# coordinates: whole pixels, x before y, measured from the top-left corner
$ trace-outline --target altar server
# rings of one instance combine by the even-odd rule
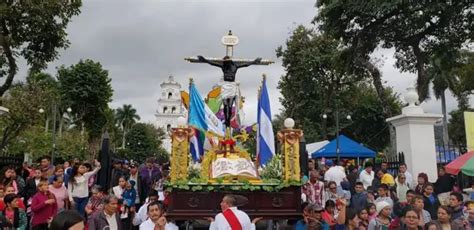
[[[220,204],[222,212],[215,216],[215,220],[211,218],[211,224],[209,230],[228,230],[230,229],[235,230],[255,230],[255,224],[251,222],[249,216],[244,212],[240,210],[236,207],[236,198],[232,195],[225,195],[222,200]]]

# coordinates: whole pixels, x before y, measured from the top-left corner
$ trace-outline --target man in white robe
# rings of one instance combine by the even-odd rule
[[[211,230],[233,230],[237,229],[248,230],[255,230],[255,224],[251,222],[249,217],[246,213],[242,211],[237,209],[235,205],[236,201],[235,197],[231,195],[225,195],[220,204],[222,212],[216,215],[216,216],[212,221],[209,228]],[[254,220],[254,222],[258,221],[259,218]]]

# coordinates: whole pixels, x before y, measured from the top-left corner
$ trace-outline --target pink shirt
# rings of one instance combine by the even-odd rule
[[[59,188],[56,188],[52,185],[49,186],[49,191],[55,195],[57,203],[58,209],[59,210],[64,209],[65,207],[65,199],[68,199],[68,192],[65,186],[64,185]]]

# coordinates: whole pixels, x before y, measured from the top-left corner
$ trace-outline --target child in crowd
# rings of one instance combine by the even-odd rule
[[[135,208],[134,205],[137,193],[134,187],[136,182],[131,180],[127,182],[125,189],[123,192],[122,196],[124,208],[124,213],[129,213],[127,212],[132,211],[133,212]]]

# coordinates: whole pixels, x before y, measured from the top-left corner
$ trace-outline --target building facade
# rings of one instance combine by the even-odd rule
[[[159,99],[157,100],[158,104],[158,108],[155,115],[156,119],[156,127],[161,128],[166,132],[166,136],[163,142],[163,146],[170,154],[171,150],[171,139],[169,135],[170,129],[177,127],[177,121],[180,116],[186,117],[186,112],[181,102],[181,85],[174,80],[173,76],[169,76],[167,80],[166,80],[160,84],[161,89],[161,93]]]

